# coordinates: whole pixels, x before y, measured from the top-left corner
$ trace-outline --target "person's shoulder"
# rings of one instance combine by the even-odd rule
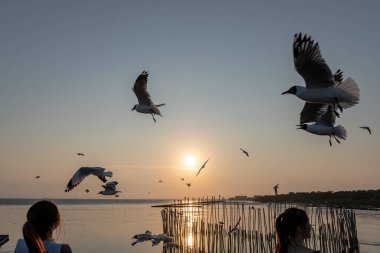
[[[72,253],[72,251],[69,245],[67,244],[62,244],[61,248],[60,253]]]

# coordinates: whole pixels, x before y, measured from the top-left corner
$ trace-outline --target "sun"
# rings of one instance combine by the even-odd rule
[[[197,160],[195,156],[191,155],[187,155],[184,160],[184,163],[187,168],[194,168],[197,162]]]

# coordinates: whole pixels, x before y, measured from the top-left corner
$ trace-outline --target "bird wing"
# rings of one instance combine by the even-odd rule
[[[322,115],[315,124],[320,125],[334,127],[335,123],[336,116],[333,109],[333,105],[329,104],[328,107],[327,112]]]
[[[204,167],[202,166],[198,171],[196,175],[197,177],[198,175]]]
[[[302,33],[298,33],[300,34],[295,34],[293,45],[293,52],[295,68],[298,73],[304,78],[307,88],[324,88],[336,86],[333,75],[329,67],[322,56],[318,43],[313,40],[305,35],[302,38]]]
[[[72,177],[68,183],[65,191],[67,192],[71,190],[80,183],[89,175],[97,173],[101,173],[104,172],[105,169],[100,167],[80,167]]]
[[[233,228],[229,231],[227,235],[231,234],[232,233],[237,230],[238,227],[240,223],[241,219],[241,218],[240,216],[238,221]]]
[[[134,85],[132,89],[137,97],[138,101],[140,105],[152,105],[153,103],[147,90],[147,85],[148,77],[149,73],[148,72],[144,70],[138,77],[136,80]]]
[[[339,68],[334,75],[334,80],[336,84],[336,86],[340,85],[343,81],[343,73]]]
[[[322,115],[326,113],[328,108],[328,104],[316,103],[308,103],[306,102],[303,109],[300,114],[300,124],[308,123],[312,122],[316,122]]]

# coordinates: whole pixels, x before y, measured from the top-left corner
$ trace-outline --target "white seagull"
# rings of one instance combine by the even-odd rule
[[[161,113],[158,107],[166,105],[167,104],[161,104],[155,105],[152,101],[150,95],[147,90],[148,72],[144,70],[138,77],[136,80],[134,85],[132,89],[137,97],[138,101],[138,104],[134,105],[134,106],[131,110],[131,111],[135,110],[140,113],[149,114],[151,114],[154,121],[155,123],[156,121],[154,115],[159,115],[162,117]]]
[[[312,124],[301,124],[296,126],[300,127],[297,129],[302,129],[313,134],[320,135],[325,135],[329,136],[329,140],[330,146],[332,145],[331,138],[332,137],[339,143],[341,142],[337,139],[341,139],[345,140],[347,137],[347,133],[344,127],[340,125],[336,126],[335,125],[335,120],[336,116],[333,111],[333,106],[329,105],[326,113],[320,117],[316,123]]]
[[[100,167],[80,167],[76,172],[69,181],[65,190],[65,192],[69,192],[71,190],[80,183],[88,176],[90,175],[94,175],[98,177],[102,182],[107,182],[107,179],[104,177],[112,177],[113,173],[109,171],[104,171],[107,169]]]
[[[104,190],[99,192],[98,194],[107,195],[114,195],[120,192],[122,192],[117,190],[116,189],[116,185],[119,183],[115,181],[110,182],[106,183],[106,185],[102,185],[102,186],[104,189]]]
[[[304,105],[310,107],[308,110],[312,110],[320,116],[324,113],[319,111],[321,110],[326,111],[326,107],[322,108],[324,104],[332,104],[334,107],[334,112],[338,117],[339,115],[336,110],[336,106],[342,111],[359,103],[360,91],[356,82],[350,77],[337,84],[333,75],[329,67],[322,56],[318,43],[305,35],[303,37],[301,33],[295,35],[293,45],[293,52],[295,68],[298,73],[305,79],[306,86],[294,86],[281,94],[292,94],[305,101],[308,103],[317,103],[317,105]]]

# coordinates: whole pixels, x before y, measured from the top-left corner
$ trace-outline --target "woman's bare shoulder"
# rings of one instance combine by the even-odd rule
[[[60,253],[72,253],[72,251],[69,245],[67,244],[62,244],[61,248]]]

